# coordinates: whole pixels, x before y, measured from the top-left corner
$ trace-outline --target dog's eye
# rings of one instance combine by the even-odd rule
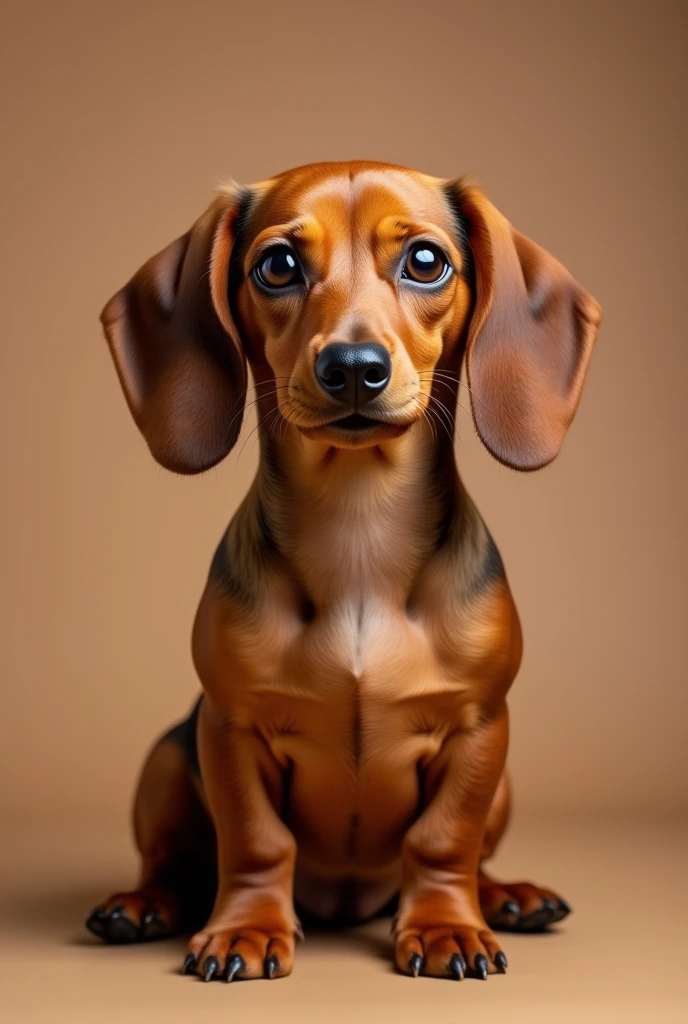
[[[435,284],[448,274],[451,268],[443,252],[437,247],[426,242],[422,242],[413,246],[407,256],[402,273],[402,277],[424,284]]]
[[[295,283],[302,279],[301,270],[295,254],[285,245],[278,245],[268,250],[263,256],[260,262],[255,269],[255,273],[261,284],[272,289],[279,289]]]

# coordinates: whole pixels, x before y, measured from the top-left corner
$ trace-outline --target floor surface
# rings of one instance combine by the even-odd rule
[[[311,935],[298,947],[295,974],[283,980],[208,985],[178,973],[185,944],[180,939],[133,947],[104,947],[81,927],[88,909],[108,892],[131,884],[135,862],[125,825],[3,827],[0,854],[0,1019],[6,1024],[80,1022],[131,1024],[249,1021],[253,1024],[281,1022],[415,1022],[548,1022],[688,1022],[688,944],[685,936],[688,919],[688,827],[674,822],[547,821],[517,820],[494,867],[511,880],[528,877],[557,888],[576,912],[551,935],[503,937],[510,964],[507,975],[460,982],[401,977],[392,970],[388,920],[339,934]]]

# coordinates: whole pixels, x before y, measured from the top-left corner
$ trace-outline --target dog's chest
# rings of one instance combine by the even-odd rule
[[[471,673],[476,653],[469,621],[431,588],[418,598],[418,580],[447,574],[433,569],[421,534],[403,506],[395,516],[319,521],[317,530],[304,530],[305,540],[288,551],[288,570],[276,570],[263,585],[260,615],[244,615],[239,608],[222,615],[220,631],[213,631],[214,664],[228,715],[244,728],[259,731],[279,763],[290,770],[290,822],[299,841],[299,852],[314,862],[336,864],[345,872],[347,864],[388,864],[398,853],[398,838],[416,814],[419,803],[419,766],[426,765],[440,752],[444,740],[471,712]]]
[[[376,736],[394,734],[396,718],[400,735],[428,725],[437,696],[460,696],[463,689],[460,629],[455,629],[456,643],[448,659],[444,622],[448,611],[437,602],[422,609],[412,602],[413,591],[428,565],[428,534],[416,508],[409,508],[408,494],[405,501],[381,503],[373,514],[362,501],[329,516],[320,513],[312,524],[305,511],[303,526],[288,554],[289,571],[306,593],[301,615],[296,614],[289,585],[272,602],[264,620],[269,629],[258,626],[247,647],[246,669],[255,677],[249,687],[270,716],[275,712],[275,728],[279,730],[279,716],[284,708],[287,719],[297,722],[295,728],[339,751],[341,758],[363,760],[380,747]]]
[[[345,594],[325,610],[316,608],[312,620],[293,632],[253,689],[257,710],[274,747],[298,764],[317,750],[323,761],[330,761],[339,772],[344,766],[351,780],[367,777],[369,785],[377,777],[384,789],[383,776],[390,768],[398,782],[400,774],[414,771],[417,757],[435,752],[445,733],[456,724],[465,691],[465,681],[439,655],[431,633],[420,621],[410,618],[403,607],[388,601],[380,593],[357,593]]]
[[[262,731],[277,759],[292,766],[290,802],[291,824],[298,839],[300,852],[314,862],[338,865],[343,872],[348,864],[388,864],[395,856],[399,832],[413,820],[420,799],[418,766],[433,759],[461,712],[462,684],[445,673],[428,634],[400,608],[387,603],[379,594],[349,595],[318,613],[284,649],[277,680],[263,691]]]

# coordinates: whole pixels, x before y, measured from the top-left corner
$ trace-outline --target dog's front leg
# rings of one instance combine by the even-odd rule
[[[394,928],[396,963],[401,972],[462,979],[467,972],[485,978],[489,972],[506,969],[506,959],[497,940],[484,921],[478,901],[477,875],[486,818],[505,761],[508,735],[507,707],[503,704],[470,730],[453,734],[429,767],[426,776],[426,808],[406,834],[403,845],[403,869],[400,905]]]
[[[202,776],[217,835],[218,871],[218,891],[213,911],[207,925],[190,939],[185,967],[187,971],[194,970],[206,978],[271,978],[290,974],[293,963],[295,933],[298,927],[292,904],[293,878],[296,846],[294,838],[277,814],[284,776],[259,734],[215,713],[205,699],[200,713],[198,739]]]

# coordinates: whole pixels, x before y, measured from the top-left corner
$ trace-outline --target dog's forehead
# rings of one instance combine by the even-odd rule
[[[443,180],[398,166],[373,163],[353,162],[337,164],[316,164],[283,173],[258,187],[258,199],[251,217],[252,233],[257,234],[266,229],[302,218],[315,218],[326,232],[341,235],[368,231],[387,218],[394,217],[405,221],[433,223],[447,231],[451,231],[452,215],[443,190]]]

